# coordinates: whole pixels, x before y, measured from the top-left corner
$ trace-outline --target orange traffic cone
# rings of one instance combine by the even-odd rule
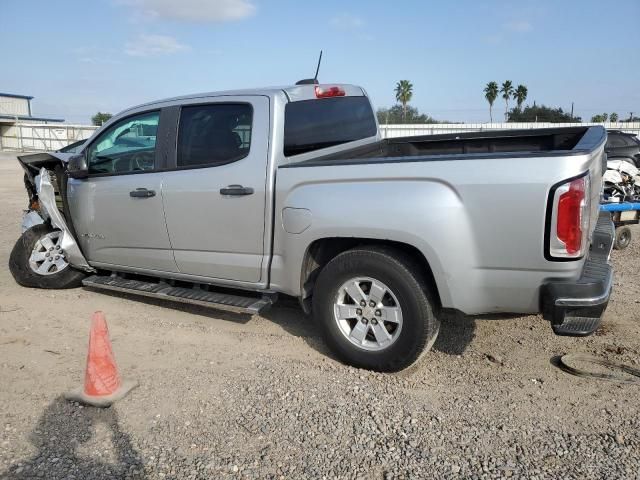
[[[118,373],[109,337],[105,316],[100,310],[93,314],[90,334],[84,385],[84,388],[79,388],[64,395],[66,399],[92,406],[101,407],[108,407],[116,401],[122,398],[139,384],[134,381],[122,381]]]

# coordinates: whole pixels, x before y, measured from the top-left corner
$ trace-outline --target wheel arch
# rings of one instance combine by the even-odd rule
[[[430,293],[438,308],[442,306],[439,290],[430,263],[422,252],[414,246],[404,242],[360,237],[328,237],[314,240],[307,248],[304,254],[301,266],[300,279],[300,302],[305,313],[311,313],[311,299],[317,278],[323,267],[330,261],[338,255],[353,248],[386,247],[405,254],[415,262],[422,267]]]

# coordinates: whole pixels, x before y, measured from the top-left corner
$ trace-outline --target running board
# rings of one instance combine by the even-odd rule
[[[114,275],[109,276],[101,275],[95,275],[85,278],[82,282],[83,286],[88,288],[113,291],[178,302],[192,304],[239,313],[259,314],[270,307],[276,298],[268,296],[262,296],[261,298],[226,294],[201,289],[197,287],[189,288],[172,286],[164,281],[148,282],[132,279],[127,279]]]

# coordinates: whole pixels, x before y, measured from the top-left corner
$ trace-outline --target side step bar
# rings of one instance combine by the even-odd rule
[[[197,287],[189,288],[172,286],[164,282],[149,282],[132,279],[126,279],[116,275],[107,276],[103,275],[94,275],[84,279],[82,283],[86,288],[115,291],[159,299],[198,305],[238,313],[259,314],[269,308],[274,303],[275,298],[270,296],[254,297],[234,295],[204,290]]]
[[[561,336],[574,336],[576,337],[587,336],[596,331],[600,325],[601,321],[601,317],[589,317],[567,316],[561,324],[552,324],[552,328],[555,334]]]

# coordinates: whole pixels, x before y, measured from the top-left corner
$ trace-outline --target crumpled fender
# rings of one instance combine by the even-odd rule
[[[45,223],[44,220],[38,212],[34,210],[30,210],[24,214],[22,222],[22,233],[31,228],[37,225]]]
[[[45,211],[50,220],[52,225],[63,232],[61,246],[65,253],[70,264],[76,268],[89,272],[95,272],[95,269],[88,264],[71,232],[66,223],[64,218],[56,206],[55,193],[48,170],[43,167],[35,179],[37,193],[41,210]]]

